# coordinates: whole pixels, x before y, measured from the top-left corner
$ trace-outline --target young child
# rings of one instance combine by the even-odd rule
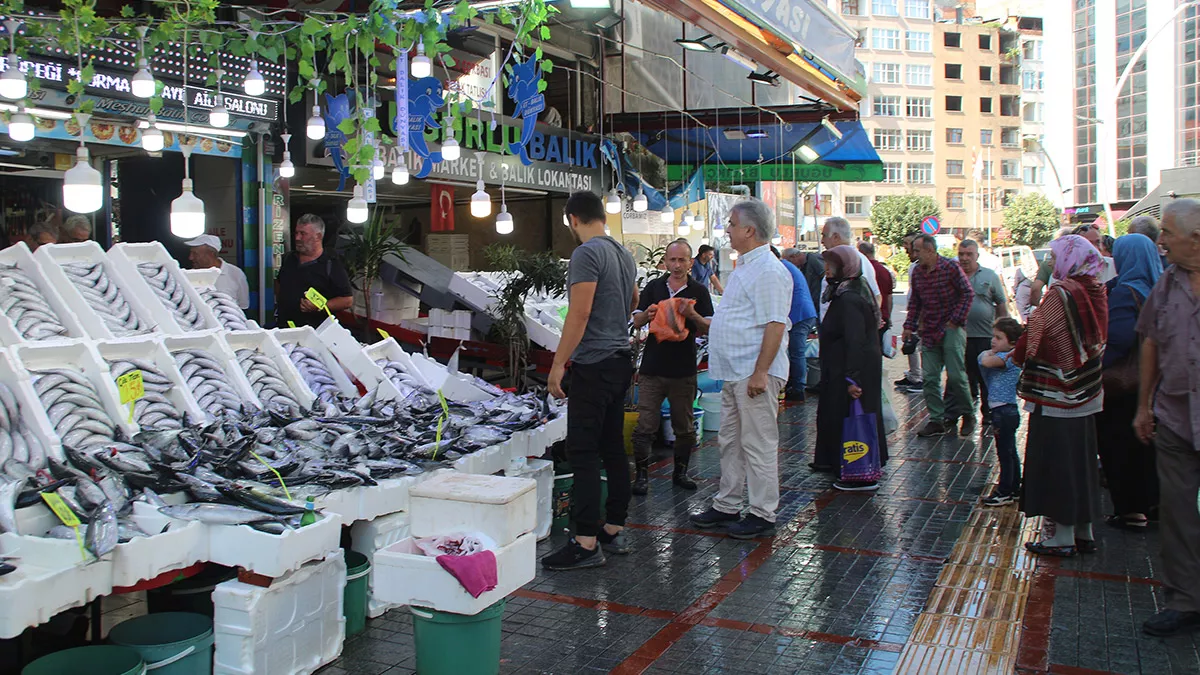
[[[1020,420],[1016,392],[1021,369],[1010,360],[1010,353],[1025,329],[1022,324],[1012,318],[1003,318],[995,321],[990,350],[979,355],[980,372],[987,388],[1000,472],[999,482],[994,491],[981,502],[986,506],[1003,506],[1013,502],[1020,484],[1021,469],[1016,447],[1016,434]]]

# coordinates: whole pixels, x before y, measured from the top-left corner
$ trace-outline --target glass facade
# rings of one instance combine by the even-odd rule
[[[1139,199],[1147,194],[1147,59],[1145,54],[1134,66],[1122,90],[1117,93],[1117,199],[1122,201]],[[1135,52],[1147,38],[1146,0],[1116,0],[1116,72],[1112,77],[1119,78]]]
[[[1200,8],[1193,6],[1185,10],[1180,18],[1179,33],[1178,113],[1179,147],[1178,166],[1200,166],[1200,78],[1197,73],[1200,68]]]
[[[1078,204],[1096,203],[1097,198],[1096,51],[1096,21],[1095,0],[1076,0],[1073,15],[1075,94],[1074,109],[1075,121],[1075,189],[1073,201]]]

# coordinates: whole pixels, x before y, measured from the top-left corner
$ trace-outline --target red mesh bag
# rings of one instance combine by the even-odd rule
[[[687,308],[695,304],[695,299],[680,298],[675,297],[657,303],[658,310],[650,325],[650,331],[659,342],[677,342],[686,339],[689,333],[684,314]]]

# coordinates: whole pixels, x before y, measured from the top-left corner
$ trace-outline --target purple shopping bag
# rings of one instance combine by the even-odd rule
[[[851,404],[850,413],[843,422],[843,437],[840,476],[842,481],[871,482],[878,481],[882,476],[878,442],[877,415],[864,413],[860,400],[856,399]]]

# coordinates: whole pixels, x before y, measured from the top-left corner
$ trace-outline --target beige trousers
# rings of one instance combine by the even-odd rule
[[[713,502],[713,508],[723,513],[732,514],[741,513],[744,492],[749,491],[749,512],[774,523],[779,500],[778,457],[779,432],[777,420],[779,407],[778,395],[785,383],[784,379],[768,375],[767,391],[751,399],[747,393],[747,380],[725,383],[722,390],[721,420],[718,438],[721,455],[721,475],[719,492]]]

